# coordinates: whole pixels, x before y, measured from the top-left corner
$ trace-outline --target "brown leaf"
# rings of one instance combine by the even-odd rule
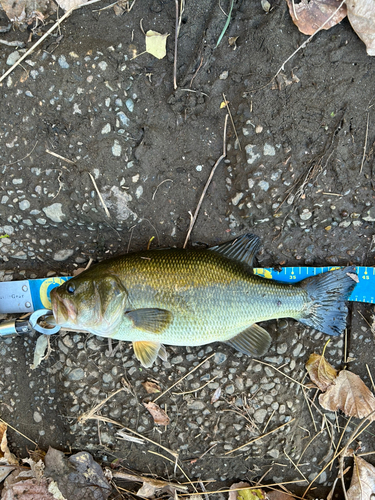
[[[45,18],[54,13],[57,9],[56,4],[51,0],[36,0],[32,1],[28,0],[0,0],[0,3],[6,14],[11,21],[18,23],[30,22],[36,19],[38,19],[43,22]]]
[[[337,9],[340,4],[340,0],[302,0],[298,3],[292,0],[286,0],[288,5],[290,14],[294,23],[298,27],[299,31],[307,35],[311,35],[321,27],[324,23]],[[346,17],[347,13],[345,3],[332,18],[328,23],[324,25],[323,29],[327,30],[339,23]]]
[[[310,355],[310,356],[305,366],[308,373],[313,383],[324,393],[334,382],[337,376],[337,372],[326,360],[324,356],[314,353]]]
[[[149,411],[153,418],[155,423],[158,425],[167,425],[171,422],[165,411],[160,408],[156,403],[150,402],[148,403],[143,403],[143,404],[148,411]]]
[[[375,467],[359,457],[355,457],[354,460],[353,474],[350,487],[347,492],[347,496],[348,500],[368,500],[375,495]]]
[[[343,370],[339,374],[335,381],[335,385],[331,385],[324,394],[319,395],[319,401],[322,407],[328,410],[333,411],[341,410],[348,416],[353,416],[357,418],[367,418],[369,415],[369,420],[375,420],[375,406],[375,397],[360,378],[359,376],[347,370]]]
[[[142,382],[142,384],[148,394],[152,394],[161,392],[160,386],[156,383],[151,381],[145,381],[147,382]]]
[[[58,5],[63,9],[66,11],[70,10],[71,8],[75,8],[87,2],[89,0],[56,0]]]
[[[7,426],[4,422],[0,422],[0,459],[3,459],[3,462],[7,463],[9,465],[18,465],[18,461],[14,455],[10,452],[7,443],[7,435],[6,437]]]
[[[368,55],[375,56],[375,4],[374,0],[351,0],[347,2],[348,18],[354,30],[362,41],[365,43]]]

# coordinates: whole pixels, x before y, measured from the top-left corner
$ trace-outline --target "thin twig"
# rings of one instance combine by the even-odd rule
[[[77,5],[68,10],[37,42],[19,59],[13,64],[14,65],[0,77],[0,83],[24,60],[34,51],[36,47],[40,45],[65,19],[69,17],[73,11],[82,7],[85,7],[91,4],[96,3],[101,0],[91,0],[81,5]]]
[[[193,217],[190,224],[186,238],[184,243],[183,248],[186,248],[187,243],[196,220],[202,203],[205,195],[210,184],[217,167],[220,163],[226,156],[226,133],[228,117],[228,114],[226,114],[224,127],[223,140],[223,153],[217,161],[212,169],[209,177],[204,188],[196,209]]]
[[[284,448],[284,453],[288,459],[294,467],[304,479],[307,484],[309,482],[298,466],[287,453],[285,449]]]
[[[1,418],[0,417],[0,422],[4,423],[6,425],[18,434],[35,445],[36,446],[38,446],[38,444],[34,441],[28,437],[24,434],[19,431],[14,427],[5,421]]]
[[[152,199],[153,201],[155,198],[155,196],[158,189],[163,183],[168,182],[168,181],[173,183],[174,181],[171,179],[166,179],[164,180],[158,184],[153,194]]]
[[[375,393],[375,387],[371,372],[369,368],[368,364],[366,364],[366,367],[371,381],[373,390]]]
[[[232,115],[229,107],[229,103],[226,98],[225,94],[223,92],[224,103],[225,101],[226,108],[228,111],[229,115],[232,125],[234,131],[239,147],[240,151],[242,151],[242,150],[239,138],[237,133]]]
[[[369,122],[369,111],[368,109],[367,115],[366,132],[365,136],[365,140],[364,144],[362,162],[361,160],[360,175],[362,172],[364,163],[366,155],[367,143],[368,138]]]
[[[178,0],[175,0],[176,17],[175,28],[175,39],[174,56],[173,77],[174,88],[176,91],[177,87],[177,53],[178,45],[179,25],[179,7]]]
[[[204,360],[199,364],[191,370],[180,379],[167,389],[161,394],[156,398],[152,401],[155,402],[167,393],[174,387],[178,384],[188,376],[195,371],[201,366],[205,363],[215,355],[215,353],[214,353]]]
[[[66,162],[70,164],[75,165],[75,162],[68,159],[62,156],[47,149],[44,151],[49,154]]]
[[[239,450],[267,436],[276,432],[287,425],[291,424],[295,419],[296,418],[294,418],[287,422],[286,422],[280,426],[273,430],[267,433],[257,437],[246,443],[236,448],[225,453],[225,455],[227,455]]]
[[[96,182],[93,176],[90,172],[88,172],[98,196],[108,218],[110,218],[110,213],[99,190],[97,186]]]
[[[83,423],[87,420],[94,416],[95,413],[109,400],[120,392],[128,390],[124,387],[122,387],[111,394],[106,398],[95,406],[89,411],[83,414],[78,418],[78,422]]]
[[[196,389],[191,389],[193,390],[178,393],[174,392],[171,394],[176,395],[184,395],[193,393],[197,392],[201,390],[214,381],[219,376],[215,376],[215,377]]]

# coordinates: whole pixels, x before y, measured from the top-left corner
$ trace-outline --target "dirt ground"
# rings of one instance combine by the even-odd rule
[[[258,0],[234,0],[231,22],[220,44],[216,47],[231,2],[224,0],[186,0],[178,41],[177,90],[173,85],[175,2],[171,0],[137,0],[131,11],[118,15],[103,1],[77,11],[0,85],[0,259],[1,280],[69,274],[87,262],[146,248],[152,236],[152,247],[182,247],[190,221],[211,169],[223,151],[224,94],[232,115],[227,127],[227,158],[218,166],[188,244],[217,244],[248,231],[260,235],[264,246],[259,265],[374,265],[374,183],[373,178],[375,127],[373,107],[375,62],[346,20],[328,31],[320,33],[273,78],[288,57],[307,39],[292,23],[285,1],[275,1],[267,14]],[[128,343],[120,343],[116,353],[109,354],[107,341],[76,332],[52,337],[52,354],[35,372],[30,369],[36,337],[17,338],[0,343],[0,416],[45,450],[50,444],[62,450],[88,450],[105,465],[117,459],[129,469],[185,481],[180,469],[175,470],[169,454],[152,444],[136,445],[116,438],[117,425],[94,421],[79,423],[76,419],[125,383],[128,389],[117,394],[100,413],[179,453],[180,466],[191,480],[216,480],[206,489],[219,490],[238,480],[274,482],[300,481],[287,486],[300,495],[329,460],[347,420],[307,403],[301,387],[275,370],[217,343],[203,348],[168,348],[170,362],[142,371]],[[310,352],[320,352],[328,338],[292,320],[264,323],[274,340],[265,361],[301,383]],[[374,339],[369,327],[374,306],[351,303],[348,324],[348,354],[353,359],[349,367],[371,386],[366,363],[375,377],[373,350]],[[156,428],[141,402],[149,398],[141,383],[152,377],[166,390],[212,353],[212,357],[157,402],[167,409],[172,424],[165,428]],[[146,53],[143,29],[168,34],[166,58],[160,60]],[[326,498],[337,475],[336,465],[317,478],[309,498]],[[327,359],[337,368],[344,368],[344,338],[333,338],[327,349]],[[32,443],[10,430],[10,446],[15,453],[25,456]],[[41,33],[28,42],[30,31],[11,30],[0,38],[25,42],[28,49]],[[225,453],[289,421],[281,430],[234,453]],[[0,76],[9,68],[8,57],[16,49],[1,44]],[[373,425],[361,438],[363,451],[373,451]],[[92,174],[111,216],[106,215],[88,172]],[[210,398],[219,386],[222,397],[213,405]],[[352,420],[343,439],[349,436],[357,423]],[[0,25],[7,25],[5,13],[0,10]],[[342,498],[339,485],[333,498]]]

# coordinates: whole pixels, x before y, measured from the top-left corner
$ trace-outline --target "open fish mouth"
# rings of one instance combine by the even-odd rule
[[[57,325],[62,325],[68,322],[74,322],[77,318],[77,310],[73,303],[67,298],[63,298],[53,289],[51,292],[52,311]]]

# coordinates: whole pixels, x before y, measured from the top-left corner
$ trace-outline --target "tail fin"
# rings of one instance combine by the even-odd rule
[[[307,306],[303,317],[297,319],[302,323],[326,334],[336,336],[340,335],[344,330],[346,326],[346,319],[348,310],[345,302],[358,282],[358,278],[355,269],[355,265],[341,269],[331,271],[303,280],[300,285],[308,294],[310,302]]]

